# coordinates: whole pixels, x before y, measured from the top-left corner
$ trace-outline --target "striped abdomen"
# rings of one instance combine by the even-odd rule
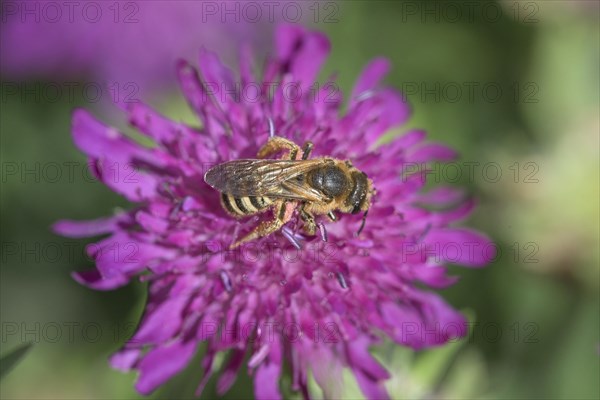
[[[254,214],[262,211],[274,202],[270,198],[263,196],[257,196],[235,197],[229,194],[221,193],[221,202],[225,210],[230,214],[234,216],[245,216]]]

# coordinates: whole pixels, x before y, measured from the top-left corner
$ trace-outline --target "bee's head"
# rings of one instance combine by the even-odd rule
[[[366,174],[353,167],[350,169],[351,183],[351,189],[344,203],[344,205],[350,213],[355,214],[359,213],[361,211],[366,211],[370,206],[371,197],[373,192],[372,185]]]

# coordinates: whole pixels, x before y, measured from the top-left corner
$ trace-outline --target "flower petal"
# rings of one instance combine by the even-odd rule
[[[197,346],[195,342],[191,341],[184,343],[179,340],[169,344],[161,345],[148,352],[140,362],[138,367],[140,374],[135,386],[141,394],[148,395],[158,387],[184,368],[193,356]]]
[[[257,400],[277,400],[282,398],[279,388],[280,374],[280,366],[273,363],[263,363],[256,369],[254,377],[254,395]]]
[[[370,340],[364,336],[362,337],[353,339],[347,346],[348,356],[350,364],[354,366],[355,369],[359,369],[374,381],[378,381],[386,379],[389,379],[390,376],[387,370],[377,363],[369,353],[368,347],[370,344]]]
[[[453,187],[447,186],[441,186],[432,189],[426,193],[424,193],[419,195],[419,201],[424,204],[436,206],[441,206],[450,205],[458,202],[463,199],[465,194],[464,190]]]
[[[282,74],[290,73],[299,84],[302,93],[306,93],[314,82],[320,70],[321,66],[330,52],[330,44],[328,38],[323,34],[319,32],[308,32],[302,27],[295,25],[282,25],[277,32],[276,40],[277,54],[282,66]]]
[[[231,387],[234,383],[237,377],[238,373],[240,369],[243,364],[244,358],[246,352],[242,350],[233,350],[232,354],[217,383],[217,393],[221,396],[227,392]]]
[[[409,154],[407,156],[407,161],[415,163],[422,163],[434,161],[449,161],[454,160],[457,156],[457,152],[447,146],[437,143],[427,143],[414,150]]]
[[[475,231],[464,228],[438,228],[430,230],[424,239],[424,243],[428,246],[428,253],[440,260],[469,267],[482,267],[490,263],[496,257],[496,245],[485,236]]]
[[[353,373],[356,378],[360,388],[363,393],[367,399],[381,400],[390,399],[389,395],[382,382],[375,380],[371,377],[366,374],[361,370],[353,367]]]
[[[110,233],[117,229],[119,222],[129,219],[128,214],[120,214],[115,216],[93,220],[80,221],[68,220],[61,220],[52,225],[52,229],[54,232],[60,235],[71,238],[85,238]]]
[[[131,340],[132,343],[149,344],[159,344],[168,341],[180,328],[183,322],[183,317],[182,313],[184,308],[188,301],[186,297],[182,296],[179,296],[169,299],[151,310],[147,310],[146,314],[137,331]]]
[[[384,58],[378,58],[371,61],[364,69],[358,79],[351,93],[349,107],[353,107],[357,102],[371,91],[389,71],[390,67],[390,61]]]
[[[123,372],[127,372],[131,370],[135,365],[139,359],[142,352],[141,349],[135,348],[124,348],[111,356],[109,362],[112,367]]]
[[[102,276],[98,270],[92,270],[76,272],[72,272],[71,275],[77,282],[90,288],[97,290],[113,290],[126,285],[129,281],[129,277],[120,274],[114,275],[108,278]]]

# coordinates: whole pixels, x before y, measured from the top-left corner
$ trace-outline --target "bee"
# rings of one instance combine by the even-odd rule
[[[333,211],[355,214],[364,212],[358,235],[363,229],[374,192],[373,184],[366,174],[353,166],[350,161],[326,157],[308,159],[313,147],[313,143],[307,142],[302,149],[293,142],[281,137],[273,136],[257,153],[257,159],[242,159],[230,161],[214,166],[206,172],[204,179],[207,184],[221,193],[221,204],[227,213],[236,218],[240,218],[273,210],[273,219],[261,222],[252,232],[229,246],[234,249],[243,243],[275,233],[292,219],[295,209],[304,222],[303,229],[309,236],[314,236],[319,225],[315,221],[315,215],[327,215],[332,222],[338,220]],[[267,157],[284,152],[280,159],[267,159]]]

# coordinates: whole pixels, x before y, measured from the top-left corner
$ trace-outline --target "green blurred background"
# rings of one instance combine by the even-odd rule
[[[492,265],[482,270],[452,269],[462,280],[441,294],[474,322],[470,337],[442,348],[417,353],[387,344],[375,354],[393,372],[388,387],[393,398],[598,398],[600,373],[599,268],[599,3],[561,1],[472,3],[467,2],[346,1],[335,7],[322,1],[317,25],[307,3],[300,3],[307,23],[329,34],[333,49],[322,77],[338,71],[340,89],[347,93],[363,66],[376,55],[390,58],[393,67],[386,83],[404,91],[414,111],[411,121],[396,134],[414,126],[426,129],[432,139],[442,141],[460,150],[459,170],[439,169],[430,178],[466,187],[479,201],[479,207],[467,224],[491,235],[501,252]],[[82,253],[85,242],[53,236],[48,227],[60,218],[89,219],[111,214],[116,207],[129,207],[124,200],[84,174],[85,158],[75,149],[70,136],[70,112],[75,107],[86,107],[106,120],[117,120],[113,110],[103,102],[91,103],[80,94],[54,102],[42,101],[7,90],[15,80],[2,75],[1,127],[1,286],[2,356],[26,342],[34,343],[21,362],[2,379],[0,395],[3,399],[67,398],[139,398],[132,387],[136,376],[111,370],[106,360],[131,334],[145,303],[144,283],[135,283],[113,292],[95,292],[72,281],[69,272],[93,266]],[[191,398],[199,381],[201,369],[196,361],[151,398]],[[150,103],[174,118],[188,120],[191,116],[175,87],[151,94]],[[244,371],[226,398],[251,398],[251,382]],[[357,385],[349,378],[339,397],[361,398]],[[215,398],[214,381],[210,382],[202,398]],[[29,81],[28,85],[45,85],[48,81]],[[38,171],[22,176],[23,168]]]

